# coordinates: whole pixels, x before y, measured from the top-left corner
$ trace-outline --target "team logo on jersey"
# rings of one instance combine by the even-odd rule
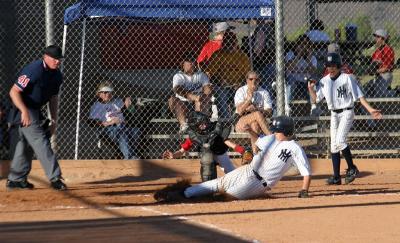
[[[278,157],[280,159],[284,162],[286,163],[287,161],[291,156],[291,152],[286,149],[282,149],[281,152]]]
[[[347,90],[345,85],[340,86],[337,90],[338,96],[338,98],[345,98],[343,97],[347,98]]]
[[[30,80],[26,75],[23,75],[18,78],[18,83],[21,87],[25,88],[28,84]]]

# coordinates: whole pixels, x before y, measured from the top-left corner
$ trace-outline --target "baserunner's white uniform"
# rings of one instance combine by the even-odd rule
[[[342,73],[334,80],[328,75],[321,79],[317,88],[317,95],[316,102],[319,102],[325,98],[327,103],[328,108],[331,112],[330,128],[331,140],[331,152],[336,153],[346,148],[347,146],[346,142],[348,134],[352,126],[354,118],[354,102],[364,96],[357,82],[352,75]]]
[[[306,176],[311,175],[311,167],[303,149],[294,140],[288,141],[278,141],[273,134],[259,139],[256,144],[260,148],[260,152],[255,156],[250,164],[238,168],[227,174],[222,177],[193,186],[189,187],[184,192],[186,198],[194,197],[212,194],[218,192],[224,192],[238,199],[245,199],[257,197],[264,195],[266,191],[271,189],[283,176],[294,163],[297,166],[302,176]]]

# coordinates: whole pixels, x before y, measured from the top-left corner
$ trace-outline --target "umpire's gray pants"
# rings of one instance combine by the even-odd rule
[[[36,120],[29,127],[19,127],[18,130],[19,140],[16,145],[8,179],[14,181],[21,181],[26,179],[31,170],[33,152],[35,153],[45,171],[47,177],[51,182],[61,177],[61,172],[58,161],[51,147],[50,142],[46,135],[44,130]]]

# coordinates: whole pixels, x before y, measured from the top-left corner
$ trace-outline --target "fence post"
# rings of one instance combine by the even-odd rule
[[[277,111],[278,115],[284,115],[284,83],[285,79],[284,66],[284,40],[283,17],[283,5],[282,0],[275,0],[275,11],[276,9],[275,19],[276,25],[275,25],[276,51],[276,70],[277,74],[276,78],[277,88]]]

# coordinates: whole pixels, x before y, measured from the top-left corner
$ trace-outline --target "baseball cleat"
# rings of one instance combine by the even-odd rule
[[[349,184],[349,183],[353,182],[359,173],[359,169],[358,171],[357,167],[355,167],[351,169],[347,169],[346,171],[345,184]]]
[[[184,180],[179,180],[175,183],[167,186],[155,192],[153,196],[156,201],[159,202],[175,202],[182,201],[186,199],[188,199],[184,196],[184,192],[186,188],[190,187],[190,180],[188,179],[182,179]]]
[[[62,179],[58,179],[56,180],[51,182],[51,187],[56,190],[62,191],[67,190],[67,186],[60,180]]]
[[[328,178],[326,182],[328,186],[329,185],[341,185],[341,178],[339,177],[332,176]]]
[[[30,190],[34,188],[34,185],[26,180],[19,181],[15,181],[7,180],[6,184],[6,188],[8,191],[17,190],[26,189]]]

